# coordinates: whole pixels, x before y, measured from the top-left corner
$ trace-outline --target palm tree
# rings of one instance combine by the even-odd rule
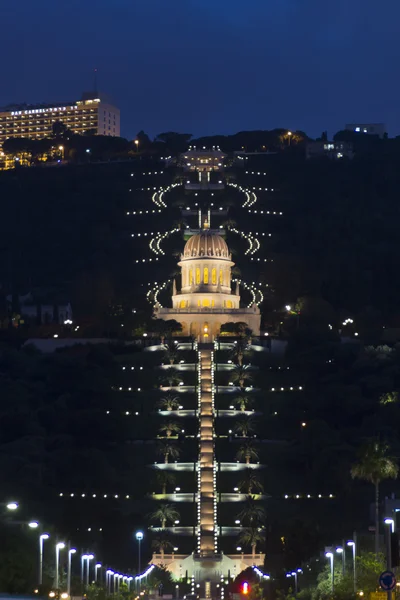
[[[168,471],[165,470],[161,470],[157,472],[157,482],[161,485],[162,489],[162,493],[164,496],[167,492],[167,486],[170,485],[174,485],[176,481],[176,478],[174,474]]]
[[[250,347],[247,341],[243,338],[239,338],[233,346],[230,354],[232,358],[239,366],[243,366],[243,360],[246,354],[250,353]]]
[[[161,433],[165,433],[165,434],[167,438],[171,437],[172,434],[178,434],[181,430],[181,428],[179,424],[173,421],[167,421],[160,426],[159,430]]]
[[[158,446],[158,454],[161,454],[164,458],[164,463],[168,465],[169,458],[174,459],[178,459],[180,455],[180,449],[173,444],[168,441],[161,441]]]
[[[375,552],[378,556],[379,548],[379,486],[381,481],[388,478],[397,478],[399,469],[398,465],[395,458],[388,455],[389,446],[384,442],[372,439],[360,450],[359,457],[359,461],[351,467],[351,477],[358,478],[371,482],[375,487]]]
[[[245,492],[247,494],[251,496],[253,489],[261,493],[265,490],[257,475],[253,469],[246,469],[243,479],[239,482],[238,486],[240,490]]]
[[[160,379],[161,383],[168,383],[170,388],[171,387],[183,381],[177,369],[171,366],[166,369],[165,368],[160,376]]]
[[[177,396],[170,392],[168,392],[158,401],[157,406],[162,410],[170,411],[178,409],[180,405],[178,396]]]
[[[158,536],[152,541],[152,548],[161,554],[161,558],[163,561],[165,551],[173,550],[173,545],[169,538],[168,531],[162,530],[158,532]]]
[[[253,460],[257,460],[259,457],[257,452],[254,447],[253,442],[249,441],[240,447],[237,453],[237,458],[240,460],[245,460],[246,464],[249,465],[252,459]]]
[[[257,503],[252,495],[246,496],[245,505],[241,512],[236,517],[251,527],[258,527],[264,522],[265,518],[265,512],[263,508],[257,504]]]
[[[244,387],[245,382],[252,382],[252,377],[249,371],[249,365],[236,365],[234,369],[231,372],[230,381],[233,383],[238,383],[240,388]]]
[[[239,543],[245,546],[251,546],[253,559],[255,555],[257,543],[263,542],[265,538],[264,532],[262,528],[254,527],[250,527],[243,529],[238,539]]]
[[[247,437],[255,431],[253,419],[252,417],[244,416],[239,419],[235,422],[234,429],[235,433],[242,437]]]
[[[177,359],[179,355],[179,352],[177,348],[177,344],[165,344],[165,349],[164,358],[169,361],[170,365],[173,365],[174,363]]]
[[[248,395],[244,393],[242,393],[234,397],[234,404],[239,407],[240,411],[243,412],[248,408],[254,404],[254,400]]]
[[[179,512],[170,504],[160,504],[157,510],[150,514],[150,519],[153,521],[159,521],[162,529],[165,529],[167,522],[173,522],[179,519]]]
[[[399,401],[398,394],[397,390],[392,392],[387,392],[380,396],[379,401],[381,405],[386,405],[396,403]]]

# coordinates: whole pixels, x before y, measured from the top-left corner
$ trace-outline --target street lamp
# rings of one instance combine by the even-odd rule
[[[341,554],[342,560],[342,573],[344,577],[345,571],[345,550],[344,546],[342,547],[337,547],[336,549],[336,553]]]
[[[356,592],[356,544],[355,540],[349,540],[346,545],[352,548],[353,564],[353,590],[355,594]]]
[[[136,152],[138,153],[139,144],[139,140],[137,139],[135,139],[134,142],[136,146]]]
[[[290,147],[292,133],[293,132],[289,131],[287,132],[288,140],[288,144]]]
[[[334,587],[334,554],[331,552],[327,552],[326,551],[325,556],[330,559],[331,575],[331,591],[333,595]]]
[[[116,580],[118,583],[118,579],[119,575],[118,573],[114,573],[113,576],[113,592],[115,596],[116,590],[118,593],[118,590],[116,586]]]
[[[113,571],[109,569],[106,572],[106,587],[108,591],[109,595],[111,592],[111,576],[114,575],[114,571]]]
[[[88,587],[89,583],[89,579],[90,565],[90,559],[91,561],[94,557],[93,553],[88,555],[86,555],[87,564],[86,579],[86,584]]]
[[[395,528],[395,524],[393,519],[387,518],[384,521],[385,524],[387,525],[391,525],[391,532],[394,533]]]
[[[101,568],[102,565],[99,563],[98,562],[95,566],[95,584],[97,581],[97,572],[99,568]]]
[[[391,528],[387,530],[387,571],[391,571],[392,566],[391,561],[392,563],[391,556],[391,537],[395,530],[395,524],[394,519],[390,518],[385,518],[384,521],[385,525],[389,526]],[[387,596],[389,600],[393,599],[392,598],[392,591],[388,590]]]
[[[61,542],[60,542],[56,544],[56,590],[60,589],[59,588],[59,558],[60,550],[65,548],[65,543]]]
[[[67,580],[67,590],[68,596],[70,596],[71,586],[71,575],[72,555],[77,552],[75,548],[71,548],[68,552],[68,561]]]
[[[133,577],[131,576],[127,578],[128,584],[128,591],[130,591],[131,587],[131,582],[133,579]]]
[[[17,510],[19,506],[17,502],[11,502],[6,505],[6,508],[11,511]]]
[[[135,535],[136,539],[138,542],[138,573],[140,576],[141,568],[141,542],[143,539],[144,535],[142,531],[137,531]]]
[[[87,555],[86,554],[82,554],[84,555],[81,555],[81,581],[82,585],[84,581],[84,562],[86,559]]]
[[[44,540],[45,540],[49,539],[50,535],[46,533],[39,536],[39,586],[41,586],[43,582],[43,552]]]
[[[29,528],[34,529],[38,528],[39,527],[39,523],[37,521],[33,521],[28,523]]]

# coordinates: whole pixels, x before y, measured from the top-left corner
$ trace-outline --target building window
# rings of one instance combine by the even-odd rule
[[[212,307],[216,306],[215,305],[215,301],[216,300],[212,299],[211,304]]]
[[[231,300],[227,300],[225,303],[226,308],[233,308],[233,305]]]
[[[200,269],[198,266],[196,269],[196,284],[200,284],[201,282],[201,278]]]
[[[189,285],[192,285],[193,281],[193,271],[190,267],[189,272]]]
[[[210,300],[208,299],[204,299],[203,302],[203,307],[210,307]]]
[[[205,267],[203,273],[203,278],[204,284],[208,284],[209,282],[209,271],[207,267]]]
[[[216,268],[214,268],[213,267],[211,276],[212,284],[216,286],[217,280]]]
[[[186,306],[186,302],[185,300],[181,300],[180,303],[180,308],[185,308]]]
[[[219,282],[222,286],[223,282],[223,273],[222,269],[220,269],[219,276]]]
[[[199,298],[198,303],[198,307],[202,306],[201,305],[201,301]]]

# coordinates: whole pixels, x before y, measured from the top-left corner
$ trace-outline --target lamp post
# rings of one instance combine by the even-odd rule
[[[65,543],[61,542],[60,542],[56,544],[56,574],[55,578],[56,582],[56,590],[60,589],[59,588],[59,560],[60,550],[65,548]]]
[[[44,540],[46,540],[50,538],[49,534],[45,533],[46,534],[41,534],[39,537],[39,575],[38,579],[39,583],[39,586],[41,586],[43,582],[43,554]]]
[[[112,570],[108,569],[106,572],[106,589],[108,590],[108,594],[112,593],[111,592],[111,576],[115,574],[114,573]]]
[[[139,144],[139,140],[137,139],[135,139],[134,142],[136,146],[136,152],[138,153]]]
[[[72,559],[72,555],[76,553],[76,550],[77,549],[73,548],[68,550],[68,560],[67,579],[67,592],[70,597],[71,587],[71,573]]]
[[[297,571],[296,573],[295,571],[291,573],[291,576],[294,577],[295,581],[295,597],[297,597],[298,589],[298,584],[297,575]]]
[[[130,575],[127,579],[128,585],[128,591],[132,590],[131,589],[131,582],[133,579],[132,575],[131,577]]]
[[[290,147],[291,141],[292,132],[290,131],[287,132],[288,140],[288,144]]]
[[[394,519],[390,518],[386,518],[384,521],[385,525],[387,525],[387,558],[386,556],[387,564],[387,571],[391,571],[392,566],[391,563],[391,534],[394,533],[395,527]],[[392,591],[388,589],[387,594],[387,599],[390,600],[392,599]]]
[[[98,562],[95,566],[95,583],[97,583],[97,573],[98,569],[100,569],[102,565],[99,563]]]
[[[119,575],[118,573],[114,573],[113,576],[113,593],[115,596],[116,591],[118,592],[117,584]]]
[[[137,531],[135,535],[136,539],[138,542],[138,573],[140,576],[141,568],[141,542],[143,539],[144,535],[142,531]]]
[[[344,577],[345,573],[345,548],[344,546],[342,547],[337,547],[336,549],[336,553],[340,554],[342,558],[342,574]]]
[[[86,584],[88,587],[89,583],[90,563],[90,559],[91,561],[94,557],[93,553],[88,555],[86,555],[87,564],[86,579]]]
[[[356,537],[354,533],[354,540],[349,540],[346,545],[352,548],[353,564],[353,590],[355,594],[356,592]]]
[[[326,551],[325,556],[330,559],[331,575],[331,591],[333,595],[334,589],[334,556],[333,552],[327,552]]]
[[[86,559],[87,555],[86,554],[82,554],[84,555],[81,555],[81,582],[83,586],[84,578],[84,562]]]

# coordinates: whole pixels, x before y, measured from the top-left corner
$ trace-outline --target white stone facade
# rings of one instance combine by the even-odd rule
[[[169,319],[175,319],[183,325],[183,335],[193,335],[201,342],[211,342],[219,333],[222,324],[228,322],[245,322],[255,334],[259,334],[261,317],[259,309],[255,304],[248,308],[240,308],[240,299],[238,285],[234,294],[231,288],[231,270],[234,265],[225,240],[217,233],[213,232],[206,228],[198,234],[194,235],[187,241],[180,261],[182,286],[180,292],[174,291],[172,298],[172,308],[163,308],[156,304],[154,313],[156,318]]]

